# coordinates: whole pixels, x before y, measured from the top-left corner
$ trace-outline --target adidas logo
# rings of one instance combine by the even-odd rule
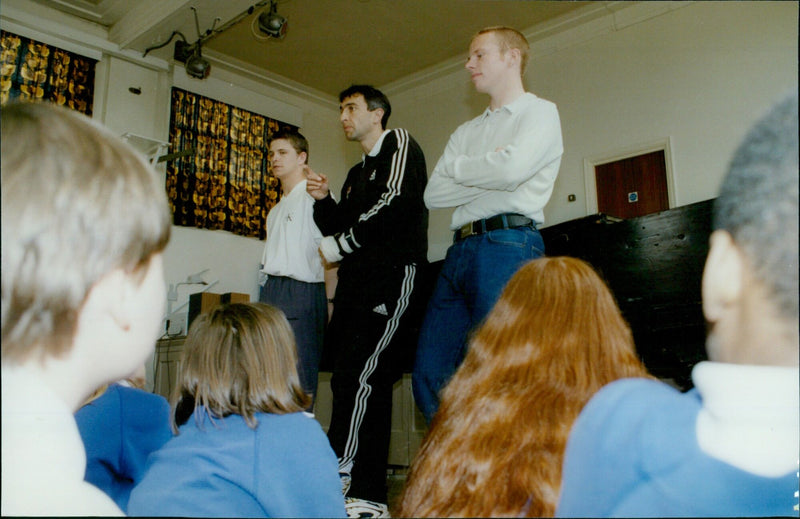
[[[369,178],[370,181],[374,181],[376,177],[376,170],[373,170]]]
[[[386,304],[380,304],[380,305],[374,308],[373,307],[373,312],[384,316],[388,316],[388,311],[385,305]]]

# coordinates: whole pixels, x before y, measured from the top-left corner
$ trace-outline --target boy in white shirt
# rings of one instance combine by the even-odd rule
[[[261,283],[259,301],[274,305],[284,312],[295,333],[298,352],[298,370],[304,390],[315,398],[317,386],[318,372],[328,314],[328,305],[325,286],[325,270],[318,250],[322,235],[313,219],[314,200],[306,191],[306,176],[308,156],[308,142],[301,133],[291,130],[282,130],[272,136],[269,154],[273,173],[281,182],[282,198],[269,212],[267,218],[267,237],[262,257],[260,273]]]

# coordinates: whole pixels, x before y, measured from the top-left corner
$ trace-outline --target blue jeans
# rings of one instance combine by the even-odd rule
[[[416,403],[429,424],[439,406],[439,392],[455,372],[466,354],[468,334],[479,325],[494,305],[507,282],[523,264],[544,254],[544,244],[540,233],[534,228],[526,227],[491,231],[456,242],[448,249],[444,263],[429,303],[420,333],[412,382],[413,391]]]

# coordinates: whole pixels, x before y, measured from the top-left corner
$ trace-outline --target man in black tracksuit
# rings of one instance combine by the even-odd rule
[[[403,329],[407,324],[418,266],[426,262],[428,213],[423,200],[427,174],[423,151],[404,129],[384,130],[392,107],[380,91],[365,85],[355,85],[340,93],[340,118],[347,140],[360,142],[364,153],[363,160],[350,169],[338,204],[330,195],[326,176],[308,171],[308,192],[315,198],[314,219],[324,236],[319,250],[328,263],[339,262],[338,281],[326,344],[334,348],[334,369],[332,378],[333,408],[328,438],[339,459],[339,469],[345,486],[350,481],[348,496],[386,503],[386,470],[391,424],[392,385],[402,376],[404,348],[415,340],[403,340]]]

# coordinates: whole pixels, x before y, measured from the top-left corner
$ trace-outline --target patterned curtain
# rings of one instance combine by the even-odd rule
[[[182,155],[168,162],[166,181],[166,187],[173,213],[173,224],[216,230],[226,230],[239,235],[264,239],[266,235],[266,215],[279,199],[279,182],[271,173],[268,162],[268,145],[271,135],[282,128],[295,128],[290,125],[173,87],[170,129],[171,152]]]
[[[11,100],[46,100],[65,106],[90,116],[92,112],[96,60],[76,54],[4,31],[0,35],[0,103],[4,104]]]

